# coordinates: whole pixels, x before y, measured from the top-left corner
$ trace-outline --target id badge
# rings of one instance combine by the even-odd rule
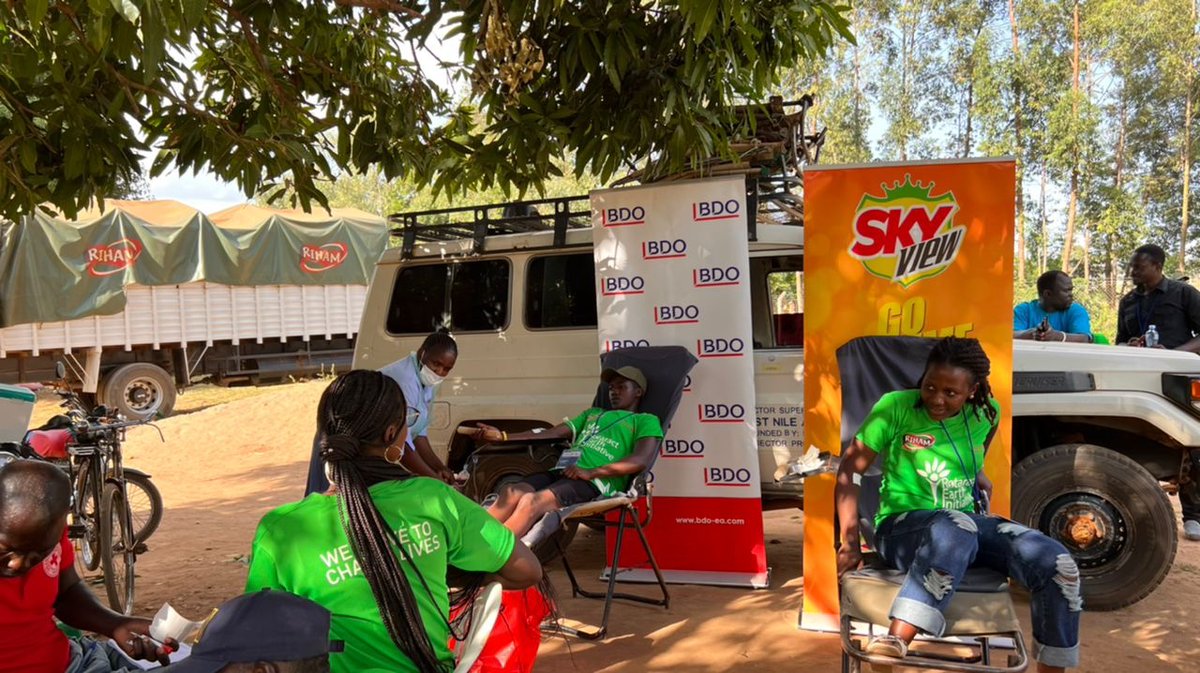
[[[556,471],[562,471],[576,464],[581,457],[582,451],[578,449],[568,449],[562,453],[553,469]]]

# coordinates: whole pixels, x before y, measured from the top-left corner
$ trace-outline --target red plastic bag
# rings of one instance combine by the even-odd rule
[[[550,613],[550,605],[535,586],[521,591],[503,591],[500,614],[478,660],[470,669],[471,673],[531,673],[541,641],[541,624]],[[458,642],[452,642],[451,647],[455,646]]]

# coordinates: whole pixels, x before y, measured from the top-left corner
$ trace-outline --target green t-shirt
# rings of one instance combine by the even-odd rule
[[[604,466],[623,459],[632,454],[636,444],[641,438],[663,438],[663,432],[658,418],[652,414],[638,413],[622,410],[606,410],[592,408],[565,422],[573,432],[572,448],[582,452],[576,465],[582,469],[591,469]],[[594,478],[592,482],[606,497],[624,491],[628,483],[628,476]]]
[[[416,672],[416,666],[396,647],[387,632],[368,583],[359,566],[342,525],[335,496],[312,494],[303,500],[277,508],[262,519],[255,535],[246,592],[268,588],[284,590],[314,601],[332,612],[331,639],[345,641],[345,652],[331,655],[331,673],[352,673],[372,668]],[[382,482],[370,487],[372,499],[416,564],[429,587],[428,593],[409,564],[402,562],[434,649],[450,671],[455,661],[448,645],[451,635],[445,620],[449,611],[446,570],[448,563],[467,571],[495,572],[507,562],[514,548],[515,536],[481,507],[442,482],[424,477]]]
[[[943,509],[974,512],[974,486],[978,473],[983,467],[986,441],[992,434],[998,422],[990,422],[982,410],[966,405],[959,414],[942,422],[932,420],[924,408],[918,405],[920,394],[918,390],[906,390],[887,393],[877,402],[860,429],[856,439],[883,458],[880,506],[876,519],[877,525],[890,515],[911,511]],[[999,415],[999,406],[993,398],[990,402]]]

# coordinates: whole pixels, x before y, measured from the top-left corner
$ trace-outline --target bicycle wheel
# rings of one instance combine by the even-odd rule
[[[134,598],[134,566],[135,562],[134,543],[130,511],[124,492],[114,483],[108,483],[104,486],[99,519],[99,541],[101,564],[110,607],[116,612],[128,615],[132,613]]]
[[[135,545],[144,543],[159,527],[163,514],[163,502],[160,492],[146,474],[126,468],[124,474],[126,485],[126,493],[131,512],[133,534]]]
[[[96,571],[100,565],[99,540],[99,524],[97,513],[99,509],[101,496],[99,488],[93,484],[92,464],[90,459],[81,463],[76,477],[74,517],[83,530],[82,536],[75,541],[78,562],[88,571]]]

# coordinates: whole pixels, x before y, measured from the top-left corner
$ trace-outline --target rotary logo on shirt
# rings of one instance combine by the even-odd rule
[[[931,435],[927,434],[905,434],[903,440],[903,448],[908,451],[913,452],[929,448],[933,446],[935,442],[935,438]]]
[[[54,548],[50,555],[45,558],[42,563],[45,575],[50,578],[57,578],[60,572],[62,555],[62,549],[61,544]]]

